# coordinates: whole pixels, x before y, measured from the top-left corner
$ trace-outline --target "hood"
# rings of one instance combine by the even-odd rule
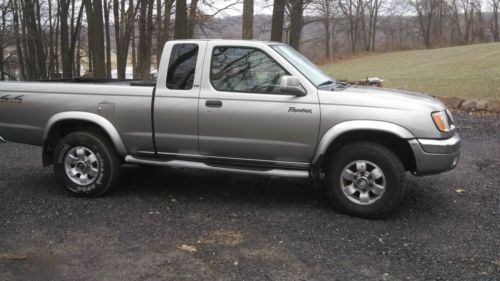
[[[414,111],[416,110],[435,111],[439,111],[446,108],[440,101],[430,96],[424,94],[400,90],[393,89],[369,87],[355,86],[351,86],[342,90],[331,91],[323,90],[319,90],[321,103],[324,104],[329,104],[344,105],[366,107],[372,107],[394,109],[402,109]]]

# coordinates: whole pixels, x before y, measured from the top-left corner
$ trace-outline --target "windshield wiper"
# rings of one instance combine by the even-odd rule
[[[331,80],[328,80],[318,85],[318,87],[322,87],[330,85],[334,83],[335,83],[335,82]]]

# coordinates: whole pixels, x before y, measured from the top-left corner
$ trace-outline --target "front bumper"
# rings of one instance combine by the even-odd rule
[[[431,139],[413,139],[408,141],[413,151],[415,159],[415,169],[414,173],[417,175],[428,175],[437,174],[451,170],[457,166],[460,155],[460,145],[461,141],[457,132],[454,136],[448,139],[439,140]]]

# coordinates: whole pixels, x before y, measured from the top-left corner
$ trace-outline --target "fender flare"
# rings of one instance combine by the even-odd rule
[[[43,139],[44,147],[49,135],[50,130],[52,129],[54,125],[62,121],[69,120],[81,121],[85,121],[93,123],[103,129],[107,134],[109,136],[119,155],[123,156],[127,156],[127,150],[118,131],[111,122],[103,117],[93,113],[84,112],[76,111],[70,111],[68,112],[64,112],[53,115],[48,121],[44,131]]]
[[[340,136],[348,132],[362,130],[366,131],[367,130],[390,133],[394,135],[403,139],[413,139],[414,137],[412,133],[405,128],[399,125],[392,123],[383,121],[361,120],[355,120],[353,121],[346,121],[338,124],[330,128],[321,138],[313,158],[313,163],[317,163],[320,157],[325,154],[330,145]]]

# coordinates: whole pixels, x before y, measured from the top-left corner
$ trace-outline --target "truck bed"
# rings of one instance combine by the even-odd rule
[[[151,131],[151,106],[152,96],[156,81],[127,80],[123,81],[115,80],[81,79],[63,79],[54,81],[0,82],[0,133],[6,140],[40,146],[52,118],[58,113],[91,113],[102,117],[112,123],[114,127],[118,129],[124,142],[130,145],[129,150],[152,150]]]
[[[71,79],[61,79],[47,80],[43,80],[23,81],[26,82],[43,82],[52,83],[56,82],[63,83],[76,83],[97,84],[110,85],[133,86],[156,86],[156,80],[144,80],[128,79],[124,80],[112,79],[105,79],[83,78],[73,78]]]

